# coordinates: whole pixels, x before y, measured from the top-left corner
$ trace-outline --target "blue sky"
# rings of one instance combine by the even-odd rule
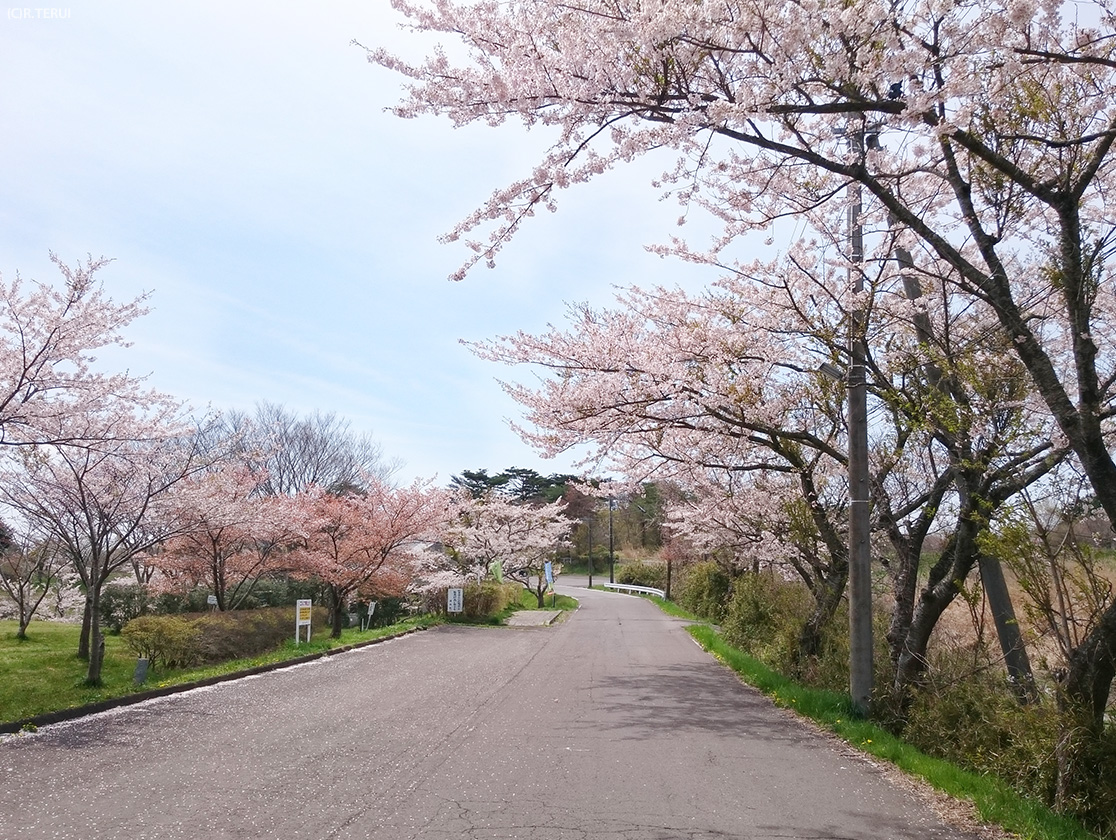
[[[118,300],[149,290],[153,311],[129,331],[135,346],[104,361],[150,375],[150,383],[199,407],[248,409],[262,399],[302,412],[332,411],[380,439],[387,453],[406,462],[401,477],[438,477],[441,484],[463,469],[529,467],[544,473],[569,470],[570,459],[543,461],[521,442],[504,422],[518,413],[495,381],[516,373],[474,358],[458,343],[562,322],[566,301],[609,302],[613,284],[706,282],[710,273],[648,254],[643,246],[667,237],[678,214],[648,183],[669,161],[647,162],[564,194],[558,214],[538,216],[507,249],[494,270],[477,269],[461,284],[445,279],[467,256],[463,245],[440,245],[436,239],[503,185],[528,172],[547,139],[514,126],[456,129],[437,119],[402,121],[383,110],[398,100],[401,79],[369,63],[351,41],[395,47],[412,56],[425,45],[401,31],[386,0],[303,4],[198,2],[160,4],[103,0],[53,7],[0,6],[0,122],[4,127],[0,173],[0,273],[54,281],[49,250],[72,263],[88,253],[116,259],[101,277]]]

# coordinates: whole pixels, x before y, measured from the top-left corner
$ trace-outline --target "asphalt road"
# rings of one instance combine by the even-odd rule
[[[59,838],[311,838],[601,840],[856,839],[969,838],[939,822],[930,810],[852,751],[811,732],[748,688],[696,646],[679,621],[664,616],[649,602],[623,595],[580,590],[581,609],[558,626],[528,629],[444,627],[306,665],[162,699],[0,740],[0,838]]]

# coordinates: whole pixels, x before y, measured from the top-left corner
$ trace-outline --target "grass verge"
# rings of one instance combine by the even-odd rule
[[[574,597],[557,594],[548,594],[545,599],[545,606],[540,608],[535,594],[525,589],[520,589],[518,596],[518,600],[513,602],[496,614],[485,618],[466,618],[462,616],[454,616],[445,618],[448,623],[478,625],[503,625],[513,613],[523,610],[555,610],[570,611],[578,609],[579,603]]]
[[[803,687],[729,645],[708,625],[695,624],[687,628],[702,647],[737,673],[745,681],[770,697],[776,704],[809,718],[867,754],[886,761],[956,799],[971,802],[982,820],[995,824],[1027,840],[1095,840],[1095,836],[1074,821],[1056,814],[1042,804],[1020,796],[1005,783],[993,777],[974,774],[942,760],[928,756],[872,723],[854,716],[848,696]]]
[[[136,686],[133,682],[136,659],[120,636],[106,636],[101,687],[85,686],[86,663],[75,656],[81,626],[41,621],[31,622],[26,641],[16,639],[16,621],[0,621],[0,672],[5,676],[0,682],[0,723],[6,723],[144,692],[231,674],[373,640],[397,635],[439,622],[438,618],[423,616],[386,627],[362,631],[355,628],[343,631],[341,638],[334,640],[322,635],[296,646],[292,640],[280,648],[263,655],[195,668],[161,669],[151,672],[145,685]]]

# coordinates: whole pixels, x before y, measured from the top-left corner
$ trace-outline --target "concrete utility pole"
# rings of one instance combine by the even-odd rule
[[[869,713],[873,682],[873,654],[871,602],[871,555],[870,544],[867,397],[866,378],[865,311],[857,302],[851,311],[849,344],[850,362],[848,369],[848,469],[850,500],[849,553],[850,693],[855,711],[865,716]],[[850,241],[850,284],[856,294],[863,292],[863,232],[860,220],[862,207],[860,183],[851,182],[848,187],[848,222]],[[856,143],[855,152],[863,162],[865,138],[863,130],[849,133],[849,144]]]
[[[609,499],[609,516],[608,520],[609,524],[609,583],[615,583],[614,574],[614,554],[613,531],[613,507],[614,501],[611,496]]]

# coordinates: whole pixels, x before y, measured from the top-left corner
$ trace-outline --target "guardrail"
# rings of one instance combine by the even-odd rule
[[[635,585],[612,583],[605,583],[603,586],[610,589],[654,595],[665,600],[666,596],[664,590],[655,588]]]

